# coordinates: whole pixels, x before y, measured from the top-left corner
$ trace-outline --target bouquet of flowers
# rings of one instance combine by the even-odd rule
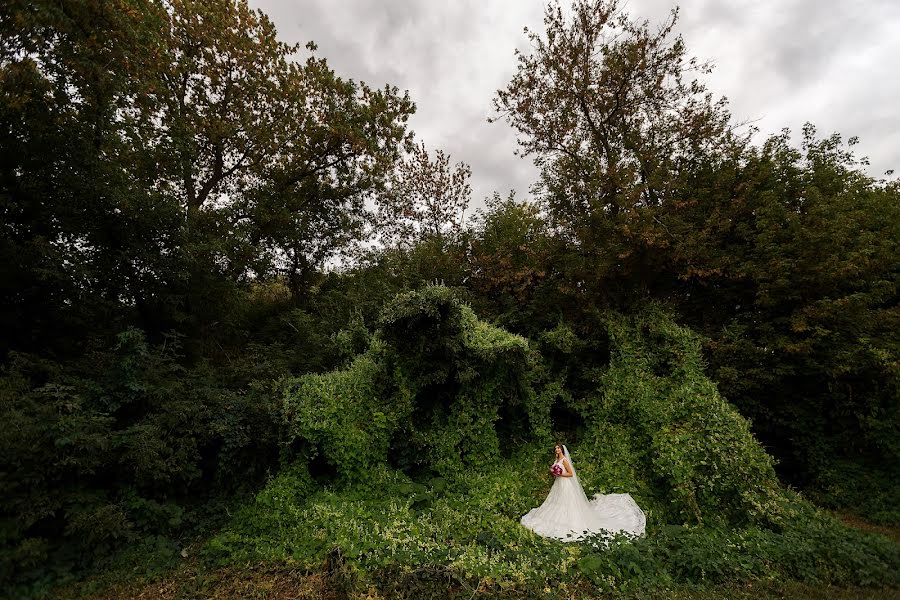
[[[556,477],[562,475],[563,471],[562,467],[558,464],[553,464],[550,470],[551,474]]]

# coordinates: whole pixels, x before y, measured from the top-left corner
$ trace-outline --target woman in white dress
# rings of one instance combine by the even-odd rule
[[[636,536],[644,535],[646,522],[644,513],[629,494],[596,494],[592,500],[588,499],[579,481],[567,449],[563,444],[555,446],[556,460],[553,465],[561,467],[546,499],[541,506],[533,509],[521,518],[522,524],[540,535],[567,541],[577,541],[589,535],[605,531],[610,533],[623,532]]]

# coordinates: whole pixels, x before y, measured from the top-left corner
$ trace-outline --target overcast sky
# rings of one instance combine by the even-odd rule
[[[326,58],[339,75],[379,86],[389,83],[409,91],[418,108],[410,123],[419,140],[450,153],[452,162],[465,161],[472,167],[473,200],[476,205],[493,192],[514,190],[524,199],[537,174],[530,162],[514,156],[515,134],[506,122],[486,123],[494,93],[508,82],[516,67],[514,48],[528,49],[523,27],[541,31],[544,2],[533,0],[249,0],[273,19],[282,40],[290,43],[316,41],[319,56]],[[682,0],[679,25],[690,55],[715,62],[716,70],[707,80],[710,90],[729,99],[731,111],[738,120],[754,120],[764,135],[789,127],[797,133],[805,121],[812,121],[822,134],[838,133],[861,138],[856,152],[871,158],[870,174],[879,177],[888,169],[900,169],[900,64],[900,0],[866,0],[862,3],[832,0]],[[631,16],[661,22],[675,3],[664,0],[630,0],[626,7]]]

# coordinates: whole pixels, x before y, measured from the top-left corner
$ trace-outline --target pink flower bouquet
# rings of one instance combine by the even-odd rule
[[[553,464],[550,470],[550,471],[553,476],[557,477],[562,475],[563,471],[562,467],[558,464]]]

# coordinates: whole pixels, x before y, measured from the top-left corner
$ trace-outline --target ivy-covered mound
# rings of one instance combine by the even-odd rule
[[[346,483],[363,481],[375,466],[387,463],[408,470],[429,469],[446,477],[497,458],[501,444],[547,433],[550,421],[530,389],[533,356],[525,339],[478,320],[470,308],[456,300],[448,288],[433,285],[419,292],[401,294],[385,308],[379,328],[366,351],[344,369],[321,375],[308,375],[284,382],[284,413],[291,441],[306,450],[306,454],[327,463]]]
[[[679,523],[739,525],[750,523],[775,523],[792,514],[773,468],[773,461],[751,434],[747,420],[719,394],[715,385],[704,373],[700,337],[690,330],[679,326],[658,306],[650,304],[638,314],[628,317],[614,313],[605,315],[611,350],[610,365],[601,371],[597,393],[573,404],[585,422],[585,434],[578,458],[586,481],[618,491],[640,490],[668,522]]]
[[[848,529],[778,485],[770,459],[750,434],[748,425],[703,374],[698,338],[652,305],[637,316],[606,315],[611,345],[611,362],[597,374],[597,393],[577,399],[567,392],[564,377],[554,377],[529,341],[479,321],[448,289],[436,286],[398,296],[387,308],[367,350],[342,370],[284,381],[284,418],[295,457],[204,551],[208,560],[226,564],[268,560],[325,573],[349,589],[360,591],[373,586],[402,595],[446,594],[446,589],[556,597],[605,590],[666,588],[683,584],[782,579],[857,585],[898,586],[900,549],[889,539]],[[550,419],[553,402],[564,402],[583,419],[577,444],[571,444],[587,492],[630,491],[649,514],[647,536],[634,542],[564,544],[538,537],[519,524],[518,517],[543,500],[551,483],[546,474]],[[547,339],[575,337],[562,326]]]

